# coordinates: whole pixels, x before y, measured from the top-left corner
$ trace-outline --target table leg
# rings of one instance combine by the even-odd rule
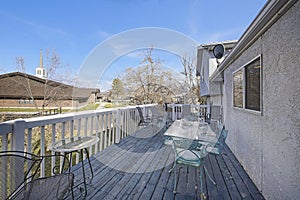
[[[66,158],[67,154],[72,154],[72,152],[68,152],[64,153],[64,156],[61,168],[61,172],[62,174],[65,170],[64,169],[65,167],[65,163],[67,158],[67,156]],[[69,173],[71,169],[71,164],[70,160],[67,160],[69,163],[66,163],[69,165],[66,167],[70,168],[68,169]]]
[[[89,153],[86,147],[85,150],[85,151],[87,155],[88,162],[89,164],[92,177],[91,177],[90,182],[90,184],[94,176],[92,166],[90,160]]]
[[[79,152],[82,159],[81,164],[81,165],[83,177],[83,182],[81,184],[83,183],[84,185],[84,194],[81,195],[84,197],[88,196],[87,195],[87,185],[86,176],[84,163],[83,156],[84,152],[83,152],[84,150],[87,155],[87,157],[91,173],[91,177],[90,182],[90,184],[94,176],[91,163],[90,160],[89,153],[87,148],[83,149],[85,150],[82,149],[78,152],[77,150],[78,154]],[[70,153],[70,156],[72,156],[72,153]],[[71,158],[70,159],[71,161]]]
[[[69,152],[69,174],[71,172],[72,162],[72,152]]]
[[[82,163],[83,178],[84,188],[85,192],[84,190],[84,197],[88,196],[87,195],[87,189],[85,175],[84,163],[82,159],[81,163]],[[81,148],[80,153],[83,160],[83,158],[83,151]]]

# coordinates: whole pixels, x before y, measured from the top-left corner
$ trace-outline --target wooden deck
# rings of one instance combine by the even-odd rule
[[[179,173],[178,180],[177,193],[173,195],[174,171],[168,174],[168,170],[172,167],[174,156],[171,147],[163,144],[163,132],[155,134],[147,127],[138,131],[134,136],[130,136],[122,140],[119,144],[111,146],[102,151],[91,158],[94,174],[94,178],[88,188],[88,194],[86,199],[141,199],[145,200],[150,199],[200,199],[200,194],[199,187],[195,186],[199,183],[199,177],[196,169],[192,167],[180,166],[176,168]],[[263,197],[228,147],[226,147],[222,155],[216,156],[210,155],[205,158],[205,165],[211,175],[217,184],[216,186],[211,183],[208,178],[204,176],[205,190],[208,199],[263,199]],[[81,179],[82,175],[81,168],[78,166],[74,168],[75,177]],[[74,189],[75,199],[84,199],[80,195],[79,189]]]

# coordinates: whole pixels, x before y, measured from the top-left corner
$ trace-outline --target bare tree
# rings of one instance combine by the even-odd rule
[[[25,72],[26,71],[25,62],[23,57],[17,57],[16,60],[17,67],[18,71],[20,71],[24,73],[25,77],[25,81],[20,80],[16,79],[12,79],[15,83],[25,90],[28,97],[29,98],[31,99],[37,111],[39,110],[38,107],[38,105],[35,100],[33,95],[33,91],[31,85],[30,80]]]
[[[175,93],[174,92],[176,89],[175,79],[172,73],[168,71],[162,69],[162,61],[158,58],[154,58],[153,53],[153,48],[150,48],[142,53],[142,61],[140,65],[136,68],[127,68],[122,78],[126,88],[132,95],[138,103],[160,103],[168,101],[170,102]]]
[[[22,57],[17,57],[16,62],[18,71],[22,72],[26,80],[13,79],[16,84],[17,84],[25,90],[27,97],[31,100],[35,107],[37,111],[40,111],[40,106],[43,112],[44,108],[54,103],[58,106],[60,106],[59,101],[65,99],[66,95],[65,93],[66,89],[72,90],[72,86],[68,85],[60,84],[57,81],[62,82],[58,75],[62,74],[66,75],[68,73],[59,73],[59,69],[61,66],[59,55],[54,50],[50,56],[50,54],[47,49],[46,58],[46,70],[47,74],[42,83],[42,91],[38,92],[43,95],[38,98],[34,95],[37,89],[35,84],[30,78],[26,72],[25,59]],[[65,77],[64,82],[72,83],[71,78]]]
[[[195,103],[205,104],[206,100],[205,98],[200,96],[200,81],[198,77],[196,75],[196,65],[195,65],[193,60],[189,58],[185,57],[182,57],[181,59],[181,63],[183,67],[183,71],[182,73],[185,77],[184,85],[186,97],[186,102],[183,103],[188,103],[197,104]]]
[[[112,95],[116,97],[117,98],[122,97],[123,94],[124,96],[124,86],[122,80],[118,78],[114,78],[112,84]]]

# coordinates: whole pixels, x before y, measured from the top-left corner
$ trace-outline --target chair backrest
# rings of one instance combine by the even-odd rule
[[[218,139],[217,148],[218,146],[219,152],[220,153],[221,153],[225,145],[225,142],[228,134],[228,130],[224,129],[223,129]]]
[[[139,113],[140,120],[138,124],[138,125],[145,124],[146,123],[144,118],[143,113],[140,107],[136,107],[137,111],[138,109],[138,115]]]
[[[191,139],[181,138],[177,138],[173,137],[172,140],[173,140],[173,144],[175,148],[179,148],[189,150],[197,150],[197,149],[199,145],[198,143]]]
[[[221,121],[222,119],[222,107],[217,105],[211,105],[210,108],[210,119],[213,120]]]
[[[151,106],[150,108],[152,115],[152,117],[157,118],[163,118],[164,116],[164,111],[163,107],[159,108],[158,106]]]
[[[33,154],[28,153],[24,152],[12,151],[4,151],[0,153],[0,199],[4,199],[9,198],[26,182],[31,181],[36,175],[38,171],[41,161],[42,163],[42,158]]]
[[[221,136],[222,132],[225,128],[225,127],[222,123],[218,122],[216,122],[215,127],[215,133],[218,138]]]
[[[0,199],[13,199],[20,195],[20,193],[29,192],[28,187],[30,185],[30,192],[36,184],[32,184],[38,179],[41,163],[49,159],[53,158],[57,161],[64,158],[65,163],[61,167],[55,166],[51,169],[46,167],[47,172],[44,174],[61,173],[59,172],[65,169],[61,169],[63,166],[67,168],[70,167],[70,163],[67,157],[60,155],[39,156],[27,152],[15,151],[4,151],[0,153]],[[46,181],[50,177],[45,177],[45,184],[48,183],[52,184]],[[53,179],[53,176],[49,176]]]
[[[15,199],[60,199],[62,200],[68,193],[73,184],[74,175],[71,173],[62,173],[64,174],[60,174],[49,177],[41,178],[36,179],[28,183],[18,191],[18,193],[12,198]]]
[[[174,150],[176,156],[178,156],[184,151],[189,151],[193,153],[198,159],[205,157],[208,152],[206,152],[206,150],[207,146],[205,146],[202,144],[194,140],[185,138],[173,137],[172,138],[172,146]],[[203,148],[204,147],[206,148]]]
[[[219,138],[219,141],[223,143],[224,144],[228,134],[228,130],[224,129],[223,129]]]

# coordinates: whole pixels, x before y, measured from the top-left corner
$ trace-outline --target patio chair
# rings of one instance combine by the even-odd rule
[[[205,196],[203,186],[203,170],[205,170],[204,165],[204,158],[207,154],[207,150],[206,150],[209,145],[204,145],[194,140],[185,138],[181,138],[171,137],[172,143],[172,147],[174,151],[175,155],[175,158],[173,166],[170,170],[169,173],[171,173],[175,168],[174,179],[174,186],[173,193],[176,193],[177,182],[176,167],[177,164],[181,164],[198,168],[200,172],[199,176],[200,180],[200,185],[201,199],[205,199]],[[215,184],[209,175],[208,175],[210,180]]]
[[[216,144],[212,147],[207,148],[207,151],[211,154],[216,155],[220,155],[222,152],[225,145],[225,141],[227,137],[228,133],[228,130],[227,130],[223,128],[219,136],[218,135],[218,140]]]
[[[144,126],[150,123],[151,121],[152,120],[148,117],[144,117],[141,107],[136,107],[136,108],[138,111],[139,116],[140,120],[138,124],[138,126]]]
[[[4,151],[0,153],[0,199],[21,199],[25,200],[40,199],[64,199],[71,191],[73,199],[73,194],[72,190],[74,175],[63,171],[64,169],[68,169],[70,165],[67,158],[61,155],[39,156],[30,153],[18,151]],[[47,174],[51,174],[51,170],[55,174],[46,177],[38,178],[40,172],[41,173],[40,165],[43,161],[47,167],[47,163],[54,157],[57,164],[59,161],[64,159],[66,162],[63,163],[62,166],[56,166],[52,169],[45,172]]]
[[[153,122],[158,126],[162,128],[164,128],[168,125],[167,118],[165,110],[166,109],[162,106],[156,105],[158,106],[152,106],[150,107],[151,115],[150,117],[149,117],[152,122]]]
[[[222,120],[222,107],[220,106],[215,105],[211,105],[210,108],[210,113],[207,113],[206,116],[206,122],[210,123],[215,122],[221,122]]]

